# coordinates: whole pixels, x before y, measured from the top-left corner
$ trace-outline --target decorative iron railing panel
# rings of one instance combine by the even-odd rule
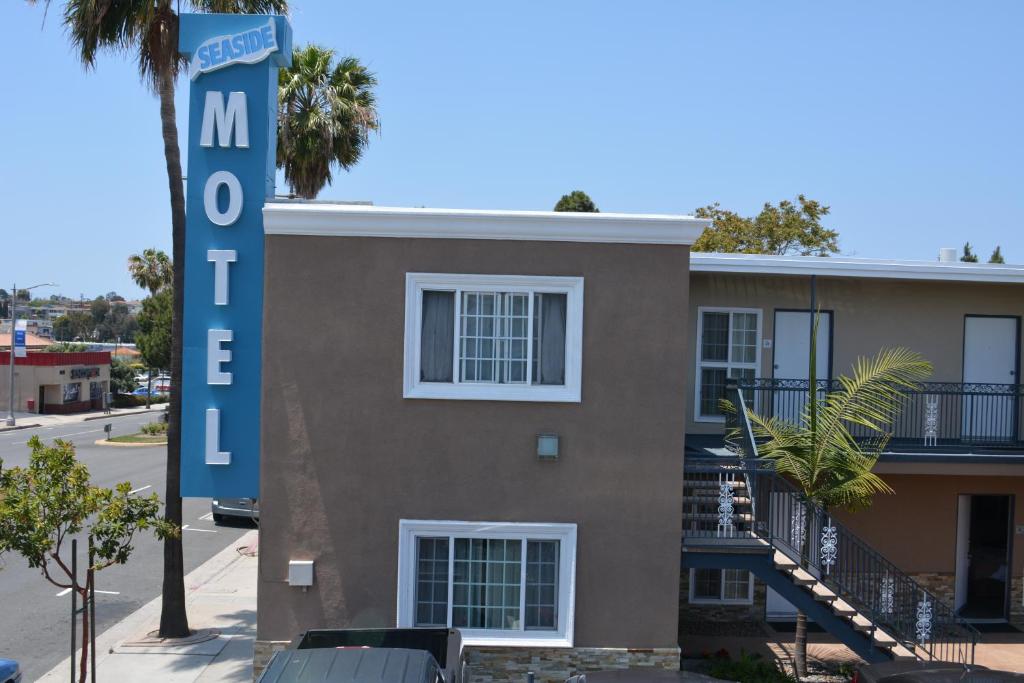
[[[926,382],[915,390],[906,392],[903,404],[889,427],[893,445],[929,449],[937,449],[961,446],[993,448],[1024,447],[1024,441],[1021,437],[1021,411],[1024,406],[1024,384],[981,384]],[[758,414],[767,417],[776,417],[792,423],[799,423],[807,406],[809,382],[804,380],[759,378],[751,381],[740,381],[739,386]],[[839,381],[817,381],[818,400],[823,400],[827,392],[840,388]],[[860,426],[851,426],[851,432],[855,438],[872,438],[875,434]]]
[[[728,398],[741,409],[727,416],[727,440],[731,456],[686,458],[685,483],[693,507],[702,500],[692,493],[702,488],[715,492],[720,481],[729,481],[733,487],[733,518],[741,512],[745,515],[726,530],[718,517],[688,514],[684,503],[684,538],[699,541],[714,539],[749,539],[770,545],[804,568],[847,603],[922,659],[973,663],[978,633],[968,622],[829,514],[827,510],[807,500],[791,482],[776,473],[772,462],[758,457],[757,444],[746,416],[744,398],[733,384],[728,390]]]

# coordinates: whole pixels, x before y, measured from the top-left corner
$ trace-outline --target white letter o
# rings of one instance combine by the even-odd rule
[[[209,220],[218,226],[229,226],[238,220],[242,209],[243,199],[242,190],[239,180],[231,173],[227,171],[217,171],[210,176],[205,186],[204,193],[204,205],[206,214]],[[217,196],[221,184],[227,186],[229,197],[227,210],[223,213],[219,211]]]

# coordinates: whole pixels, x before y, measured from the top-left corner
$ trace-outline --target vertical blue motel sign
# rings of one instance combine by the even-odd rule
[[[263,204],[274,193],[278,68],[291,64],[291,29],[285,17],[264,15],[182,14],[180,19],[179,50],[189,61],[190,82],[186,214],[184,348],[182,375],[182,421],[181,488],[183,497],[259,497],[262,307],[263,303]]]

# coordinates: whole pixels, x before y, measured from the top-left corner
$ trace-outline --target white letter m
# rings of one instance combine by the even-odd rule
[[[219,91],[208,91],[206,95],[200,139],[200,147],[213,147],[214,132],[216,128],[220,148],[230,148],[233,131],[235,147],[249,148],[246,96],[244,92],[230,92],[226,108],[223,93]]]

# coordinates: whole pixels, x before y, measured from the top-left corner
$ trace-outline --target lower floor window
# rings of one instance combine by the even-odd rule
[[[399,625],[422,627],[458,627],[467,637],[557,640],[566,640],[571,617],[575,554],[575,525],[514,524],[500,523],[482,525],[459,522],[425,522],[403,521],[402,543],[400,549],[400,570],[408,568],[408,575],[399,579],[410,588],[400,596]]]
[[[690,594],[689,598],[691,602],[716,602],[751,603],[753,587],[752,576],[747,570],[737,569],[692,569],[690,576]]]

